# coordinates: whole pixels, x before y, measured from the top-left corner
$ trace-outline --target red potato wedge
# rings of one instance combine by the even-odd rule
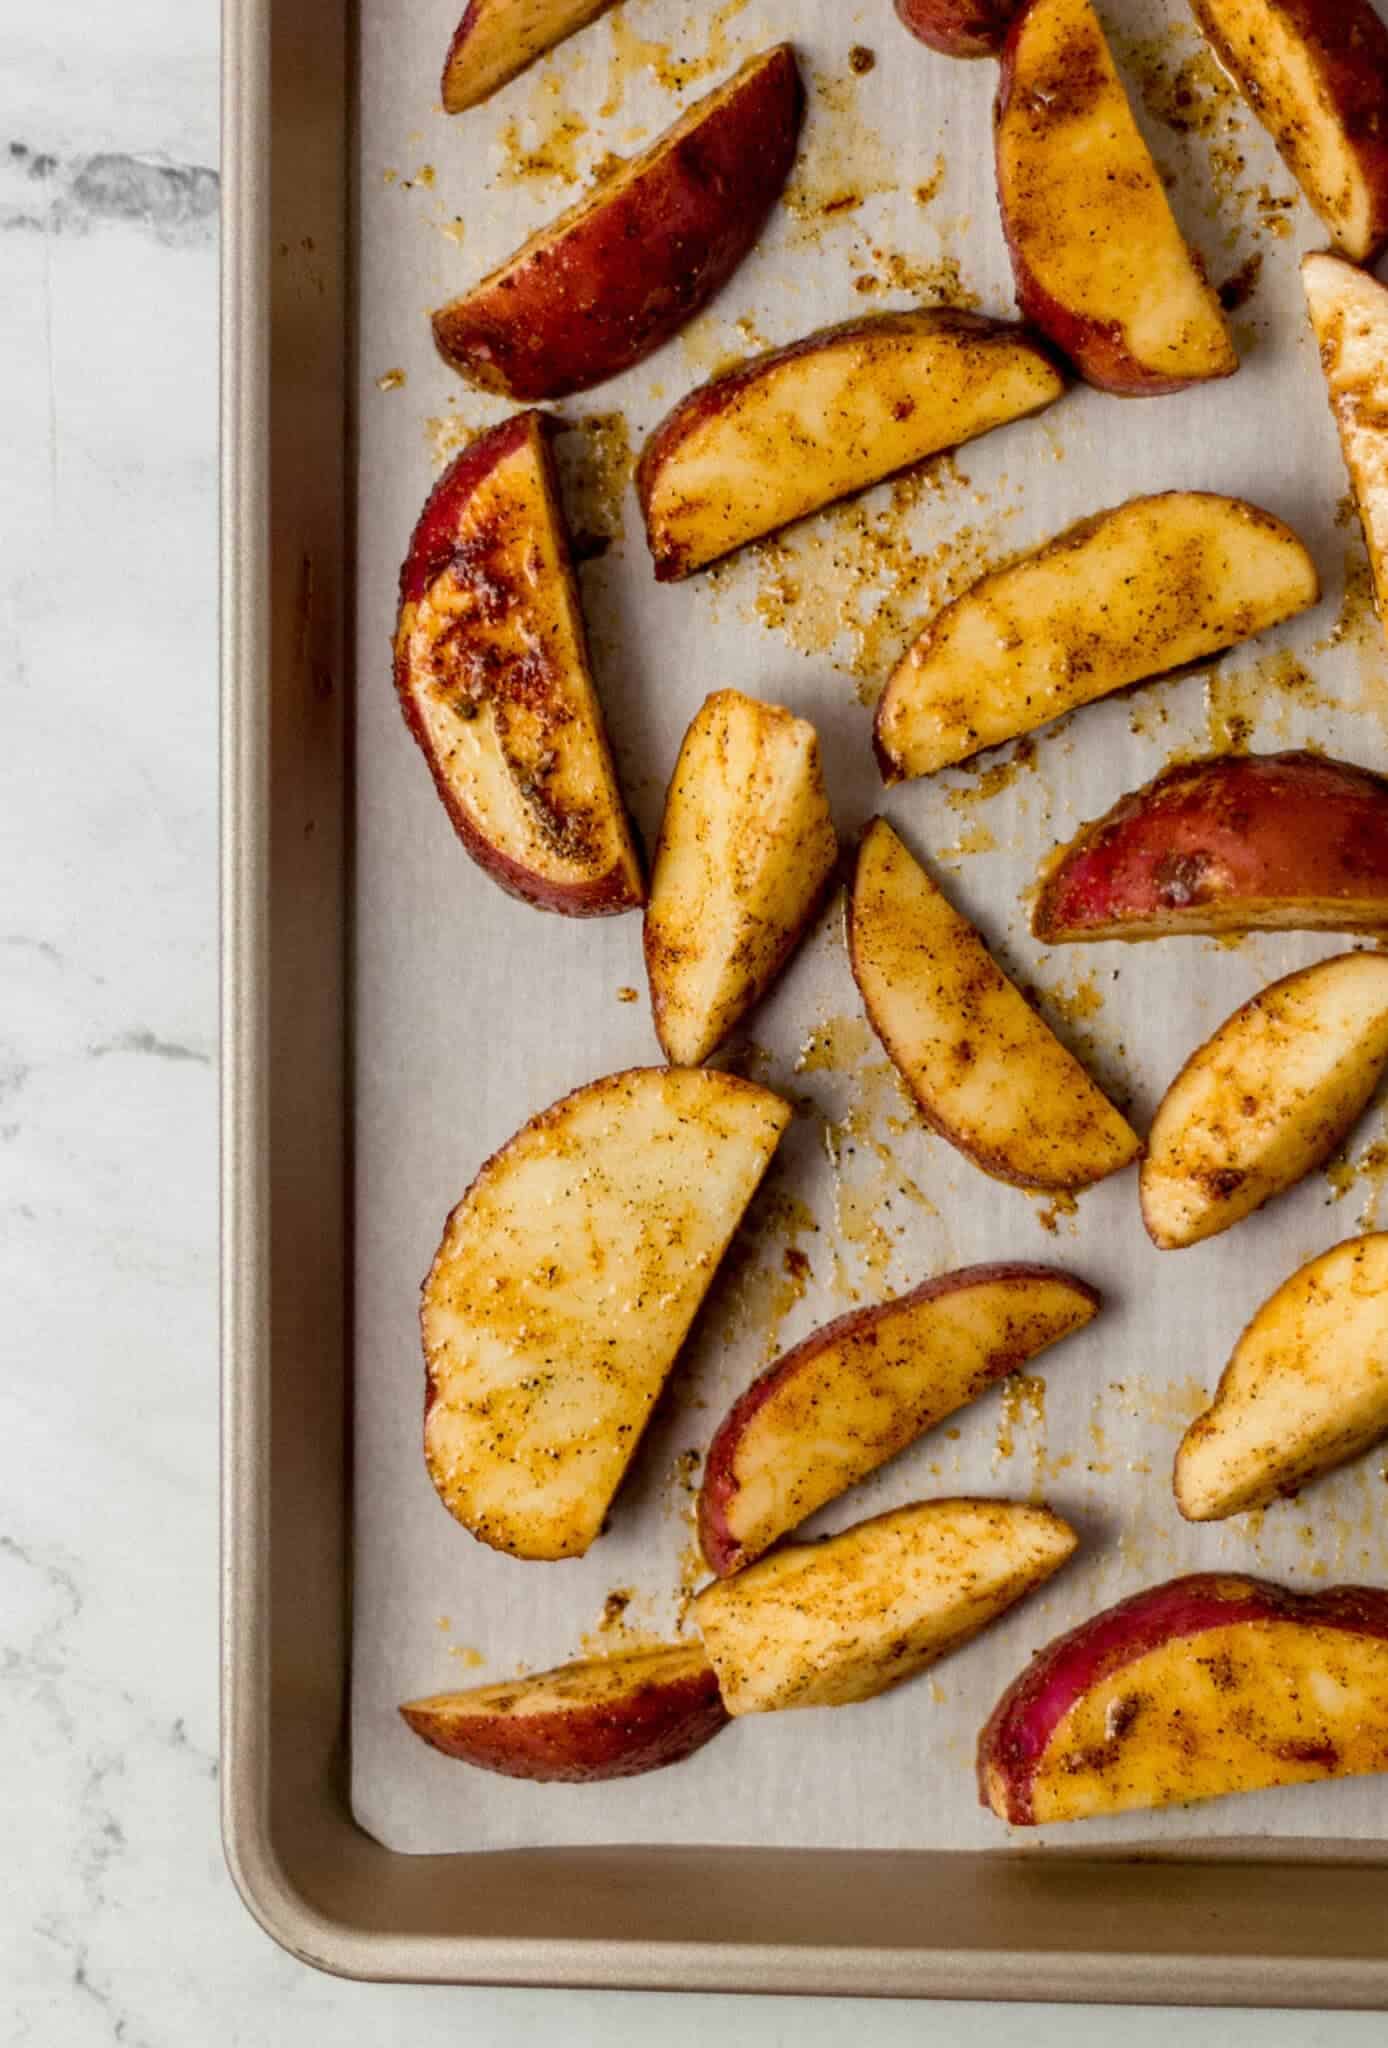
[[[921,1502],[867,1520],[821,1543],[782,1548],[732,1578],[716,1580],[694,1600],[694,1615],[730,1715],[848,1705],[875,1697],[960,1647],[1059,1570],[1078,1546],[1074,1531],[1047,1508],[997,1501],[958,1499]]]
[[[1375,278],[1332,255],[1307,255],[1302,264],[1303,280],[1328,392],[1372,570],[1380,620],[1388,631],[1388,291]]]
[[[562,41],[597,19],[614,0],[469,0],[450,43],[442,75],[441,92],[445,113],[459,114],[485,100]]]
[[[1174,1467],[1174,1491],[1182,1516],[1191,1521],[1221,1520],[1268,1504],[1360,1454],[1388,1434],[1388,1233],[1347,1240],[1301,1268],[1264,1303],[1243,1334],[1225,1370],[1210,1408],[1192,1422],[1179,1448]]]
[[[402,572],[394,655],[395,683],[405,718],[427,760],[439,794],[468,853],[502,888],[539,908],[576,916],[617,913],[641,906],[646,892],[590,670],[587,642],[544,415],[526,411],[479,437],[445,472],[422,511]]]
[[[637,484],[657,580],[677,580],[753,541],[941,452],[1046,407],[1063,394],[1065,380],[1040,343],[1017,325],[947,308],[930,308],[847,322],[750,360],[690,393],[651,435],[639,462]]]
[[[1013,1826],[1043,1825],[1388,1769],[1388,1590],[1345,1586],[1303,1596],[1256,1577],[1211,1573],[1191,1575],[1146,1590],[1085,1622],[1044,1649],[1004,1694],[980,1737],[978,1765],[981,1801]]]
[[[1232,1015],[1189,1059],[1157,1110],[1140,1171],[1140,1197],[1145,1227],[1159,1250],[1190,1246],[1228,1229],[1295,1185],[1336,1151],[1370,1102],[1388,1066],[1388,956],[1350,952],[1277,980]]]
[[[999,55],[1020,0],[894,0],[897,16],[916,38],[941,54],[962,58],[976,58]]]
[[[729,1074],[705,1070],[642,1068],[590,1083],[533,1119],[486,1164],[451,1215],[422,1293],[421,1323],[426,1366],[425,1457],[432,1480],[449,1511],[482,1542],[519,1558],[550,1559],[582,1555],[597,1536],[668,1372],[792,1112],[780,1097]]]
[[[1000,208],[1022,313],[1060,348],[1092,385],[1122,396],[1158,395],[1235,372],[1238,361],[1219,302],[1173,216],[1160,175],[1146,147],[1090,0],[1025,0],[1012,25],[1004,51],[995,122],[995,153]]]
[[[713,1437],[697,1507],[703,1557],[722,1578],[749,1565],[783,1535],[989,1388],[1094,1318],[1101,1304],[1096,1289],[1060,1270],[1038,1265],[993,1264],[948,1273],[876,1308],[853,1310],[814,1333],[760,1375],[736,1402]]]
[[[783,43],[750,60],[729,80],[692,107],[650,149],[617,169],[477,286],[433,315],[435,343],[448,362],[476,387],[526,402],[578,393],[621,373],[667,341],[714,296],[752,248],[793,164],[803,109],[803,91],[791,46]]]
[[[1369,0],[1191,0],[1192,15],[1266,130],[1309,201],[1344,254],[1361,263],[1372,262],[1388,240],[1388,29]]]
[[[874,741],[885,780],[924,775],[966,759],[1112,692],[1203,659],[1313,605],[1321,595],[1318,575],[1306,547],[1283,522],[1243,500],[1184,490],[1139,498],[1078,523],[1038,550],[986,575],[937,614],[898,664],[878,705]]]
[[[837,866],[838,846],[824,784],[818,738],[810,723],[732,690],[707,697],[685,736],[667,797],[644,928],[644,949],[657,1034],[668,1060],[695,1066],[710,1055],[770,987],[812,919]]]
[[[1033,914],[1033,933],[1047,945],[1111,939],[1140,940],[1260,929],[1374,931],[1388,926],[1388,780],[1358,766],[1300,752],[1221,756],[1175,766],[1121,801],[1056,854],[1043,879]]]
[[[638,1775],[682,1761],[711,1740],[728,1722],[715,1674],[699,1647],[677,1645],[584,1660],[500,1684],[410,1701],[398,1710],[420,1739],[447,1756],[502,1775],[546,1783],[591,1783]]]
[[[1142,1148],[1134,1132],[994,962],[977,931],[945,899],[884,819],[870,824],[860,847],[848,905],[850,962],[873,1029],[912,1090],[926,1122],[988,1174],[1019,1186],[1048,1191],[1077,1191],[1133,1163]]]

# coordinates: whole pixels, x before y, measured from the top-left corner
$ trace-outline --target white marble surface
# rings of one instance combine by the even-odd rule
[[[1372,2016],[1113,2014],[1023,2008],[873,2007],[360,1987],[319,1978],[278,1953],[246,1917],[223,1870],[216,1818],[215,897],[216,0],[49,0],[42,8],[12,3],[0,20],[0,1030],[0,1807],[0,2045],[329,2043],[346,2038],[455,2044],[707,2038],[818,2048],[853,2032],[873,2043],[989,2041],[993,2048],[1128,2041],[1282,2048],[1382,2042],[1383,2020]]]

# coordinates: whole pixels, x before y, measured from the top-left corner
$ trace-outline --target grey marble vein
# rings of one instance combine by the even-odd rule
[[[84,233],[102,225],[121,224],[145,229],[167,244],[203,243],[216,236],[220,197],[218,171],[208,166],[174,162],[154,153],[147,155],[107,152],[65,158],[20,140],[11,140],[0,157],[0,231]]]

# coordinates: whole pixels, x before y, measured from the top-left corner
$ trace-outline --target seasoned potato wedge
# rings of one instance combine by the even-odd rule
[[[1223,66],[1233,77],[1339,248],[1357,262],[1370,263],[1388,240],[1388,29],[1369,0],[1191,0],[1192,12]]]
[[[1220,1520],[1265,1505],[1361,1453],[1388,1433],[1388,1234],[1376,1234],[1343,1242],[1299,1270],[1264,1304],[1243,1334],[1222,1377],[1212,1405],[1190,1425],[1176,1456],[1174,1481],[1177,1504],[1188,1521]]]
[[[612,5],[614,0],[469,0],[450,43],[443,71],[441,90],[444,110],[456,115],[486,99],[559,43],[590,23]]]
[[[1188,1246],[1228,1229],[1301,1180],[1339,1147],[1367,1105],[1388,1066],[1388,956],[1353,952],[1296,972],[1273,984],[1235,1012],[1189,1060],[1164,1097],[1152,1125],[1140,1176],[1142,1214],[1153,1242],[1162,1250]]]
[[[733,77],[688,110],[648,151],[620,166],[477,286],[433,315],[434,337],[440,352],[472,385],[523,401],[553,399],[587,389],[628,369],[670,338],[713,297],[752,248],[793,164],[803,107],[803,93],[791,45],[781,44],[748,61]]]
[[[837,864],[838,847],[824,784],[818,739],[809,722],[731,690],[708,697],[687,731],[667,797],[645,923],[645,955],[657,1032],[667,1059],[695,1066],[711,1054],[771,985],[814,915]]]
[[[1304,258],[1302,269],[1310,315],[1372,571],[1380,619],[1388,629],[1388,291],[1375,278],[1336,257],[1317,253]]]
[[[641,906],[645,888],[590,670],[587,642],[544,417],[533,410],[516,416],[479,437],[448,469],[426,502],[401,573],[393,674],[403,713],[431,768],[437,790],[467,851],[505,890],[543,909],[581,916],[619,912]]]
[[[1307,608],[1319,599],[1319,578],[1307,549],[1284,523],[1245,501],[1201,492],[1173,492],[1133,500],[1077,524],[1042,548],[986,575],[936,615],[901,660],[879,702],[874,740],[885,779],[922,775],[952,765],[1116,690],[1207,657]]]
[[[1035,936],[1046,944],[1112,939],[1137,940],[1261,929],[1371,931],[1388,927],[1388,780],[1361,767],[1304,752],[1219,756],[1176,766],[1126,797],[1051,858],[1032,913]]]
[[[1077,1191],[1131,1164],[1142,1148],[1136,1135],[991,958],[976,929],[951,906],[883,819],[871,823],[861,844],[850,896],[849,945],[852,968],[874,1029],[913,1092],[926,1121],[987,1173],[1020,1186],[1051,1191]]]
[[[999,1501],[956,1499],[917,1503],[873,1518],[821,1543],[784,1547],[733,1577],[714,1581],[694,1602],[694,1615],[730,1715],[846,1705],[873,1698],[957,1649],[1056,1572],[1074,1552],[1078,1540],[1070,1527],[1046,1508]]]
[[[976,58],[1000,54],[1019,0],[895,0],[896,11],[903,24],[923,43],[942,54],[963,58]]]
[[[1388,1769],[1388,1590],[1346,1586],[1302,1596],[1270,1582],[1239,1575],[1207,1573],[1184,1577],[1146,1590],[1085,1622],[1043,1650],[1005,1693],[980,1737],[978,1763],[982,1802],[1012,1825],[1042,1825]]]
[[[1233,373],[1239,365],[1217,297],[1175,221],[1159,174],[1143,139],[1090,0],[1025,0],[1011,27],[1003,56],[994,130],[999,201],[1022,313],[1069,356],[1087,382],[1123,396],[1158,395]]]
[[[642,1774],[683,1760],[712,1739],[729,1721],[712,1667],[698,1647],[677,1645],[584,1660],[507,1682],[407,1702],[398,1710],[414,1732],[442,1754],[499,1774],[541,1782],[595,1782]]]
[[[812,1334],[759,1376],[734,1405],[716,1432],[707,1457],[698,1510],[702,1551],[712,1570],[723,1577],[748,1565],[786,1533],[953,1413],[1051,1346],[1088,1324],[1098,1312],[1101,1297],[1083,1281],[1053,1267],[995,1263],[948,1273],[878,1307],[853,1310]]]
[[[531,1120],[486,1164],[450,1217],[423,1291],[421,1319],[427,1373],[425,1451],[431,1478],[450,1512],[483,1542],[519,1557],[550,1559],[583,1554],[597,1535],[666,1376],[792,1112],[780,1097],[732,1075],[704,1070],[644,1068],[590,1083]]]
[[[751,541],[942,451],[1046,407],[1063,393],[1064,379],[1038,341],[1017,325],[943,307],[852,320],[748,361],[690,393],[656,429],[643,451],[636,479],[657,579],[682,578]]]

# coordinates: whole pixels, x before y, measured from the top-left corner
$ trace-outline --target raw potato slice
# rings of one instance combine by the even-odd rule
[[[879,704],[874,739],[885,779],[924,775],[966,759],[1116,690],[1207,657],[1313,605],[1320,595],[1318,573],[1303,543],[1280,520],[1244,501],[1202,492],[1172,492],[1134,500],[1079,523],[1037,551],[986,575],[939,613],[902,658]]]
[[[638,468],[638,488],[657,579],[685,577],[738,548],[935,454],[1046,407],[1063,394],[1064,379],[1039,342],[1016,325],[950,309],[932,308],[853,321],[815,334],[734,368],[688,395],[652,434]]]
[[[977,931],[948,903],[883,819],[871,823],[860,848],[848,914],[851,964],[873,1028],[911,1088],[927,1122],[986,1172],[1020,1186],[1051,1191],[1077,1191],[1131,1164],[1141,1150],[1137,1136],[993,961]]]
[[[1388,30],[1369,0],[1191,0],[1192,12],[1223,66],[1229,71],[1339,248],[1358,262],[1371,262],[1388,239]]]
[[[574,916],[613,913],[641,906],[644,886],[590,670],[587,643],[544,417],[527,411],[480,436],[448,469],[425,504],[402,571],[393,674],[404,716],[427,759],[439,794],[468,853],[505,890],[541,908]]]
[[[1227,755],[1179,765],[1127,796],[1051,858],[1032,913],[1034,935],[1045,944],[1114,939],[1139,941],[1175,935],[1204,935],[1260,929],[1374,931],[1388,927],[1388,779],[1355,765],[1297,751],[1276,755]]]
[[[1239,365],[1216,294],[1178,227],[1089,0],[1026,0],[1012,25],[1003,57],[994,131],[999,201],[1022,313],[1070,357],[1088,382],[1123,396],[1156,395],[1234,373]]]
[[[1097,1291],[1067,1273],[1045,1266],[995,1264],[950,1272],[876,1308],[854,1310],[814,1333],[759,1376],[729,1411],[712,1441],[699,1500],[699,1530],[704,1557],[721,1577],[748,1565],[780,1537],[988,1388],[1094,1318],[1101,1303]]]
[[[1381,620],[1388,630],[1388,292],[1376,279],[1337,258],[1321,254],[1305,257],[1302,268],[1308,304],[1333,412],[1368,552]]]
[[[842,1706],[869,1699],[915,1675],[968,1641],[1062,1566],[1078,1546],[1074,1530],[1046,1508],[997,1501],[958,1499],[920,1502],[865,1521],[822,1543],[785,1547],[731,1578],[714,1581],[694,1602],[694,1616],[732,1716],[786,1709]]]
[[[541,1782],[596,1782],[640,1774],[681,1761],[706,1744],[728,1721],[714,1672],[699,1647],[676,1645],[586,1660],[504,1683],[410,1701],[398,1710],[414,1732],[442,1754],[499,1774]]]
[[[1388,1064],[1388,956],[1352,952],[1300,971],[1272,984],[1231,1016],[1191,1058],[1168,1090],[1152,1125],[1140,1176],[1142,1214],[1153,1243],[1163,1250],[1191,1245],[1226,1230],[1302,1179],[1336,1150],[1367,1106]]]
[[[1344,1242],[1302,1268],[1266,1302],[1245,1331],[1221,1379],[1212,1406],[1189,1426],[1175,1459],[1174,1488],[1180,1512],[1191,1521],[1219,1520],[1265,1505],[1363,1452],[1388,1432],[1388,1234],[1377,1234]]]
[[[483,1542],[519,1557],[547,1559],[581,1555],[597,1536],[653,1406],[728,1243],[792,1114],[770,1091],[722,1072],[645,1068],[592,1082],[533,1119],[487,1163],[450,1217],[423,1292],[421,1320],[427,1372],[425,1454],[431,1477],[449,1511]]]
[[[657,1033],[668,1059],[695,1066],[716,1049],[773,982],[810,922],[835,869],[838,847],[824,785],[818,739],[810,723],[732,690],[707,697],[685,736],[667,798],[645,923],[645,955]]]
[[[720,289],[753,246],[794,162],[804,95],[791,46],[783,43],[749,60],[734,76],[694,105],[644,154],[623,163],[494,272],[433,316],[434,341],[447,362],[476,387],[523,401],[554,399],[587,389],[630,368],[676,334]]]
[[[458,114],[486,99],[563,40],[590,23],[613,4],[613,0],[469,0],[451,41],[443,72],[441,92],[445,112]]]
[[[1044,1649],[1004,1694],[980,1738],[978,1760],[981,1801],[1013,1826],[1043,1825],[1200,1800],[1267,1788],[1388,1770],[1388,1591],[1350,1585],[1301,1596],[1271,1582],[1235,1574],[1192,1574],[1146,1590],[1085,1622]]]

